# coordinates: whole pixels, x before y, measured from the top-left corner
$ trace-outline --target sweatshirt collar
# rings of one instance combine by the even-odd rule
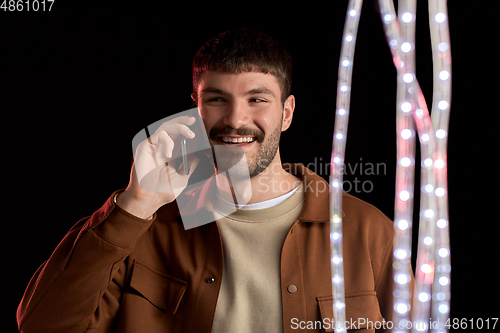
[[[282,165],[286,171],[301,179],[304,188],[305,196],[304,206],[298,220],[302,222],[324,223],[329,222],[330,218],[329,213],[329,185],[326,180],[301,164],[293,163],[286,163]],[[184,207],[179,207],[180,214],[197,214],[201,209],[211,211],[213,210],[212,198],[216,198],[216,187],[215,174],[201,186],[197,187],[185,192],[181,195],[192,197]],[[342,212],[343,217],[346,215]]]

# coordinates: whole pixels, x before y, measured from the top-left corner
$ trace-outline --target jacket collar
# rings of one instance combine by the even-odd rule
[[[291,163],[286,163],[282,165],[286,171],[301,179],[304,187],[305,195],[305,200],[303,208],[299,218],[300,222],[311,222],[322,223],[329,222],[329,208],[330,204],[329,199],[329,185],[326,180],[301,164]],[[216,194],[216,186],[215,175],[213,175],[202,185],[188,190],[180,195],[189,197],[179,201],[187,202],[183,207],[179,207],[179,214],[186,215],[197,215],[202,210],[211,212],[213,208],[212,201]]]
[[[301,164],[291,163],[287,163],[282,165],[286,171],[301,179],[304,187],[305,195],[305,200],[303,208],[299,218],[300,222],[315,222],[322,223],[329,222],[330,217],[329,216],[329,184],[323,178]]]

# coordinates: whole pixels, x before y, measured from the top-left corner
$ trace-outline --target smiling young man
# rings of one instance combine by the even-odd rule
[[[295,106],[295,98],[291,94],[282,102],[281,89],[278,80],[272,73],[248,72],[239,73],[215,71],[211,71],[203,74],[193,98],[196,100],[212,146],[222,146],[217,155],[217,172],[225,172],[240,159],[240,154],[244,152],[248,166],[248,171],[250,178],[252,195],[248,204],[265,201],[286,194],[280,189],[289,189],[297,187],[301,180],[283,169],[279,151],[280,133],[290,127]],[[269,182],[286,183],[285,186],[270,188],[262,180]],[[222,196],[230,200],[229,192],[221,191]],[[224,188],[220,183],[218,188]]]
[[[306,332],[333,331],[329,236],[329,185],[320,177],[298,163],[283,167],[279,153],[280,133],[290,127],[295,107],[295,98],[291,93],[291,58],[281,46],[264,34],[246,29],[238,29],[224,33],[209,41],[199,50],[193,61],[193,99],[197,104],[214,156],[215,174],[203,186],[181,193],[198,164],[198,157],[191,162],[189,175],[172,167],[168,162],[174,148],[182,138],[194,139],[197,135],[191,130],[195,117],[180,117],[167,122],[138,147],[129,185],[126,190],[115,192],[99,211],[77,223],[61,242],[50,258],[34,275],[18,309],[18,321],[21,332]],[[392,222],[374,207],[346,194],[343,200],[344,236],[344,261],[347,319],[351,328],[376,329],[367,323],[381,323],[390,319],[392,308]],[[217,217],[215,222],[184,229],[178,205],[173,202],[180,194],[192,200],[180,210],[191,213],[206,212]],[[142,170],[149,167],[154,171],[144,176]],[[244,204],[233,199],[244,197]]]

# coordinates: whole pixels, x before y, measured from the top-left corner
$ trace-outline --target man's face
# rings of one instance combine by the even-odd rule
[[[274,75],[254,72],[232,73],[210,71],[203,74],[197,93],[198,99],[198,105],[210,143],[215,150],[216,166],[219,172],[226,171],[240,161],[244,153],[248,164],[248,171],[251,178],[265,170],[275,157],[278,150],[281,132],[290,126],[291,116],[283,120],[284,114],[280,97],[281,91],[278,81]]]

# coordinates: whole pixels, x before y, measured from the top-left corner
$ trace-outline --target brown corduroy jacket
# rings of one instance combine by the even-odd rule
[[[222,278],[223,266],[223,250],[219,230],[216,222],[185,230],[176,203],[168,204],[159,209],[152,220],[142,220],[124,211],[113,202],[114,193],[102,207],[89,218],[82,219],[69,231],[48,260],[37,271],[30,282],[18,309],[18,321],[21,332],[143,332],[148,333],[183,332],[210,333]],[[293,173],[302,179],[305,189],[305,202],[299,219],[293,223],[283,244],[280,269],[284,332],[324,332],[331,320],[333,310],[330,263],[329,219],[329,199],[328,182],[300,164],[292,164]],[[393,223],[374,207],[348,194],[343,195],[343,243],[346,307],[346,320],[355,328],[376,331],[371,327],[389,318],[392,307],[392,247]],[[214,182],[208,182],[203,190],[190,192],[195,198],[214,188]],[[326,323],[322,329],[318,322]]]

